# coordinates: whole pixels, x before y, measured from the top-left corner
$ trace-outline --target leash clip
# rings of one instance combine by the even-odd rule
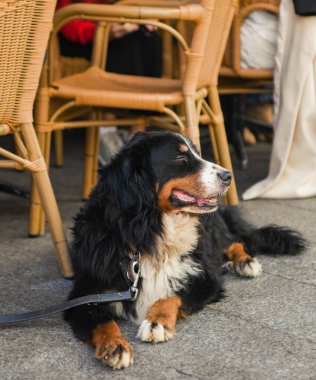
[[[132,283],[131,287],[130,285],[130,290],[132,294],[131,301],[133,301],[137,298],[139,290],[137,286],[138,284],[141,273],[141,255],[139,251],[135,254],[134,254],[130,261],[128,265],[127,272],[127,277]]]

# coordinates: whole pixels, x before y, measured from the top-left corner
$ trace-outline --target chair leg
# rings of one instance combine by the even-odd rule
[[[93,174],[91,180],[92,180],[90,186],[90,194],[97,182],[98,173],[99,163],[99,153],[100,133],[100,129],[99,127],[95,127],[94,141],[94,145],[93,156],[94,154],[93,161]]]
[[[73,276],[73,272],[68,250],[68,246],[56,200],[54,194],[48,174],[47,168],[44,170],[33,172],[33,178],[39,193],[40,199],[48,219],[52,237],[55,247],[61,270],[63,275],[68,278]],[[23,124],[21,128],[26,147],[29,153],[30,160],[33,161],[43,158],[33,125],[34,124]]]
[[[46,219],[45,214],[40,201],[40,196],[36,187],[33,179],[32,181],[31,201],[30,205],[29,226],[29,236],[34,237],[45,234],[45,223]],[[47,167],[49,167],[50,156],[51,138],[51,132],[46,133],[39,133],[38,138],[39,146],[45,160]]]
[[[97,181],[97,176],[99,164],[99,141],[100,127],[93,127],[91,128],[87,128],[86,133],[85,157],[84,162],[83,185],[82,192],[82,199],[87,200]],[[103,115],[102,112],[92,111],[91,116],[92,120],[102,119]]]
[[[209,89],[209,102],[212,110],[215,115],[216,119],[213,121],[213,125],[210,125],[209,128],[214,128],[214,133],[217,149],[218,156],[220,165],[233,172],[229,149],[226,134],[224,122],[219,97],[218,90],[216,86],[211,86]],[[227,203],[231,205],[238,205],[238,196],[234,176],[231,183],[230,188],[226,195]]]
[[[47,167],[48,172],[49,171],[50,163],[51,143],[52,132],[48,132],[46,133],[45,134],[45,143],[44,148],[42,151]],[[45,230],[46,216],[43,208],[41,204],[40,206],[41,210],[40,220],[39,233],[40,235],[44,235],[45,234]]]
[[[185,99],[185,110],[186,130],[186,134],[189,139],[194,143],[199,153],[201,153],[200,136],[198,120],[196,113],[196,108],[195,99],[192,97],[188,97],[188,95]]]
[[[215,136],[214,127],[213,125],[209,125],[209,133],[211,141],[214,157],[216,164],[220,164],[219,154]]]
[[[30,237],[35,237],[40,235],[41,226],[42,210],[40,200],[40,196],[35,185],[34,177],[32,180],[32,185],[30,205],[29,222],[29,229],[28,233]],[[38,141],[41,152],[45,152],[45,147],[46,141],[44,133],[39,133],[38,137]]]
[[[45,233],[45,218],[43,214],[43,211],[40,200],[40,196],[35,185],[34,179],[32,179],[31,201],[30,205],[29,226],[29,236],[34,237]],[[37,96],[36,102],[35,103],[34,116],[36,124],[39,125],[48,121],[50,103],[49,102],[49,98],[46,93],[40,91]],[[44,157],[46,164],[49,157],[48,153],[46,151],[50,152],[50,147],[51,146],[47,147],[47,143],[50,138],[50,136],[48,140],[47,133],[39,132],[37,136],[37,140],[39,144],[40,149]]]
[[[63,131],[55,131],[54,134],[54,138],[55,156],[55,166],[58,167],[62,167],[63,165]]]
[[[90,194],[91,189],[91,185],[93,182],[94,160],[95,156],[94,152],[95,146],[96,133],[98,133],[97,128],[91,128],[86,129],[85,151],[84,166],[83,178],[82,199],[87,200]]]

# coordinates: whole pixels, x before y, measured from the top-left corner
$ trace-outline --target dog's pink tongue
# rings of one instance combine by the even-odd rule
[[[173,193],[177,198],[185,202],[188,202],[196,204],[201,207],[206,206],[213,206],[217,204],[217,196],[214,196],[206,199],[200,198],[195,198],[179,190],[174,190]]]
[[[198,206],[211,206],[216,205],[217,201],[217,197],[211,197],[213,198],[205,199],[197,199],[197,202]]]
[[[195,202],[196,200],[195,198],[185,193],[178,190],[174,190],[173,192],[176,196],[178,198],[183,201],[188,202]]]
[[[202,199],[198,199],[197,202],[198,206],[202,206],[208,203],[207,200]]]

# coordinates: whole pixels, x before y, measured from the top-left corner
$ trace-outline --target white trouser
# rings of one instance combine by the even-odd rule
[[[297,16],[294,12],[293,0],[281,0],[275,73],[275,87],[274,91],[275,109],[274,129],[275,129],[269,173],[268,177],[249,188],[243,195],[243,200],[252,199],[257,197],[266,198],[302,198],[316,195],[316,16],[303,17]]]

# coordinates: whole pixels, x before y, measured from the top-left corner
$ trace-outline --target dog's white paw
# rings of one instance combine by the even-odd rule
[[[122,342],[118,342],[114,341],[99,345],[96,350],[96,357],[114,369],[122,369],[127,367],[133,364],[133,352],[131,348],[127,342],[122,339]]]
[[[174,334],[175,333],[171,331],[160,323],[148,321],[146,318],[141,324],[137,336],[139,338],[144,342],[151,342],[155,343],[168,341],[169,340],[173,338]]]
[[[129,367],[131,365],[133,365],[133,357],[131,352],[128,352],[124,350],[123,351],[120,356],[114,357],[112,362],[108,363],[114,369],[121,369]]]
[[[252,259],[241,262],[237,262],[233,263],[234,262],[229,262],[226,264],[227,268],[231,271],[234,271],[240,275],[240,276],[245,277],[251,278],[258,277],[262,272],[262,267],[258,260],[256,258],[252,258]]]

